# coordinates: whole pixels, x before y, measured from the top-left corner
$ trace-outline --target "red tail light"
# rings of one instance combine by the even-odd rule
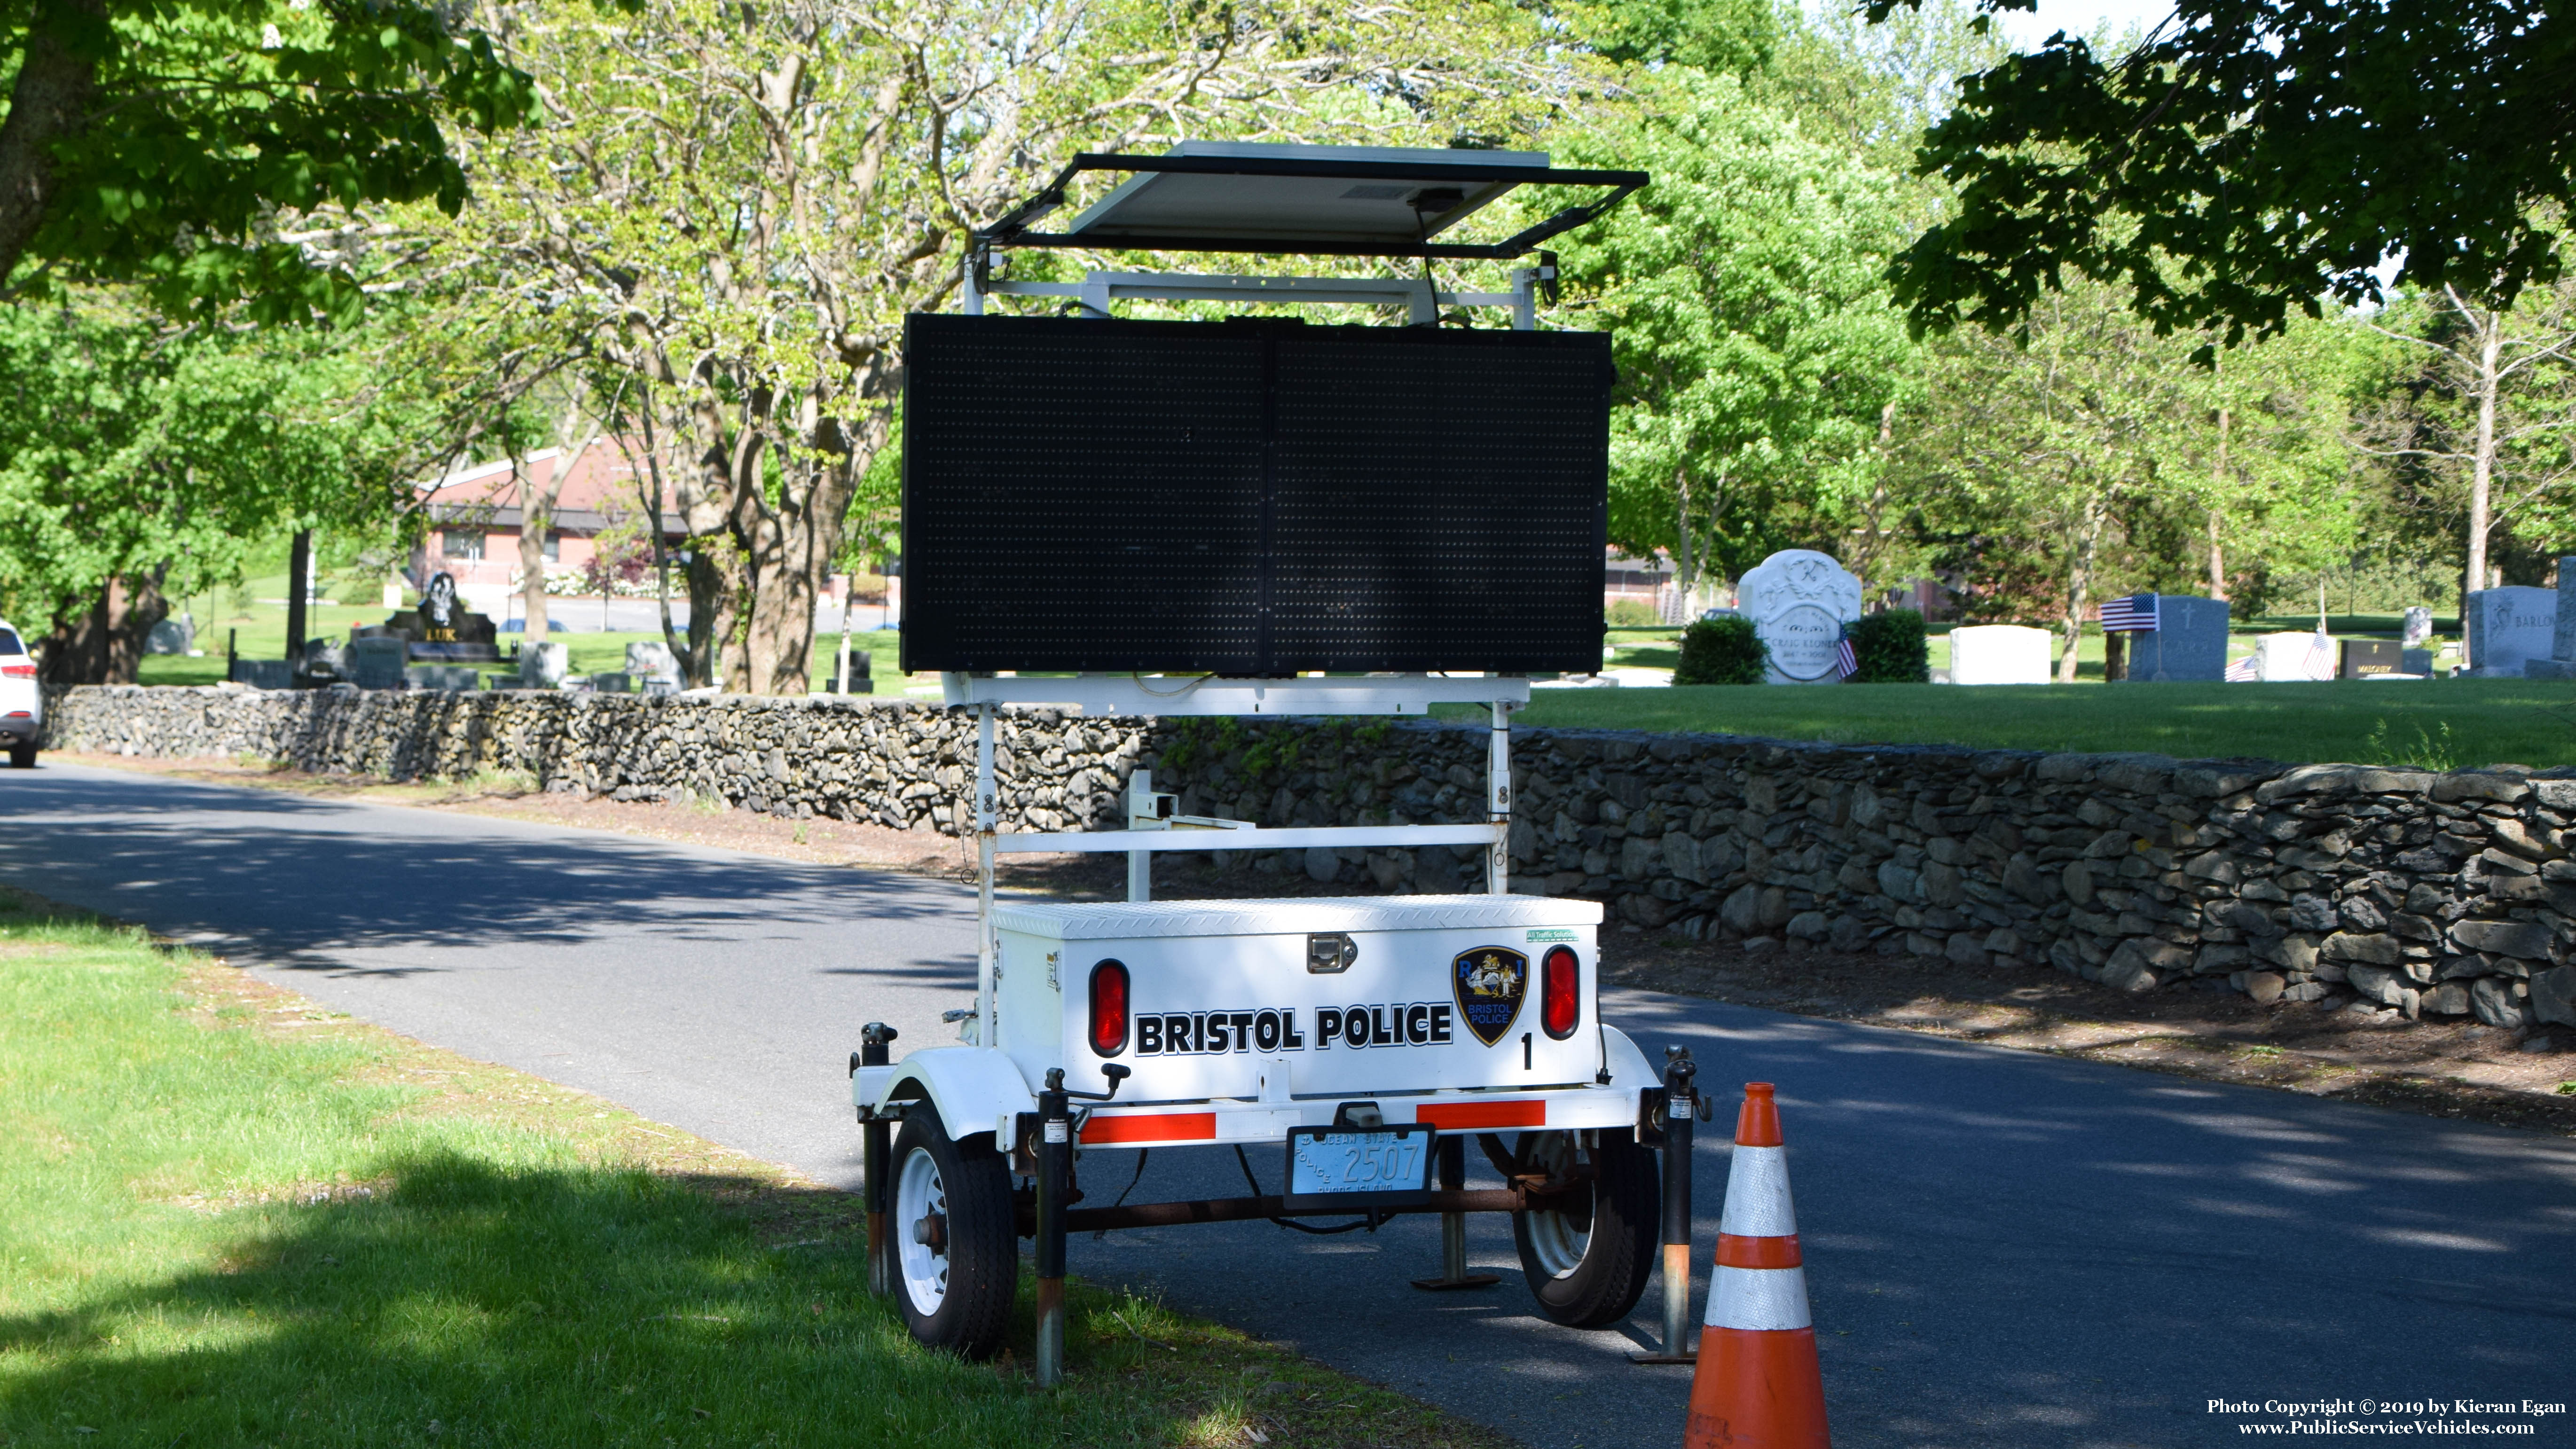
[[[1546,1034],[1552,1039],[1563,1040],[1571,1035],[1579,1022],[1579,961],[1572,948],[1560,945],[1549,950],[1543,959],[1541,988],[1542,1000],[1541,1021]]]
[[[30,679],[36,678],[37,668],[31,663],[0,665],[0,677]]]
[[[1093,968],[1089,980],[1089,1042],[1096,1054],[1105,1057],[1117,1056],[1125,1048],[1129,1033],[1129,972],[1117,959],[1103,960]]]

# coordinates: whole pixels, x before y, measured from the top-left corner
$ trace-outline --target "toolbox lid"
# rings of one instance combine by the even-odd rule
[[[1596,926],[1604,919],[1601,905],[1589,901],[1528,896],[1461,895],[1123,903],[998,902],[993,914],[998,928],[1051,940],[1114,939],[1452,929]]]

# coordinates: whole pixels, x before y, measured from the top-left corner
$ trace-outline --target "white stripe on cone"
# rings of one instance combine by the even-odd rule
[[[1752,1269],[1719,1266],[1715,1270],[1705,1322],[1707,1327],[1761,1331],[1796,1330],[1813,1326],[1802,1268]]]
[[[1720,1231],[1726,1235],[1742,1237],[1785,1237],[1797,1233],[1785,1158],[1785,1148],[1736,1145],[1733,1149]]]

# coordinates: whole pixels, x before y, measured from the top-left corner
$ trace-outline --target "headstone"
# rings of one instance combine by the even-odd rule
[[[412,688],[425,690],[470,691],[481,688],[479,671],[468,665],[440,664],[409,665],[404,671],[405,682]]]
[[[1990,625],[1954,627],[1949,636],[1951,646],[1950,683],[1963,685],[2044,684],[2051,682],[2053,634],[2048,630],[2024,626]]]
[[[520,674],[522,687],[552,689],[561,687],[570,673],[568,645],[551,641],[536,641],[523,645],[520,656]]]
[[[638,675],[666,675],[676,678],[679,672],[676,659],[666,643],[655,641],[634,641],[626,645],[625,672]]]
[[[186,655],[194,646],[194,625],[190,614],[184,613],[166,618],[153,625],[146,636],[145,651],[146,655]]]
[[[2420,649],[2426,646],[2432,635],[2432,611],[2426,606],[2414,606],[2404,610],[2402,645],[2405,649]]]
[[[380,636],[350,640],[342,649],[343,659],[342,676],[363,689],[403,689],[406,683],[407,646],[401,638]]]
[[[2227,664],[2229,606],[2226,601],[2193,596],[2156,595],[2157,629],[2128,634],[2127,679],[2133,682],[2223,682]]]
[[[2309,630],[2265,634],[2257,638],[2257,677],[2264,682],[2311,682],[2333,678],[2335,660],[2331,645],[2321,655],[2316,646],[2317,635]]]
[[[2474,674],[2491,677],[2521,677],[2528,662],[2551,659],[2557,627],[2558,590],[2523,586],[2506,586],[2468,593],[2464,617],[2470,664]]]
[[[1836,663],[1844,626],[1861,616],[1862,583],[1829,555],[1809,550],[1783,550],[1768,557],[1739,582],[1739,611],[1753,619],[1768,656],[1764,682],[1794,684],[1837,683]]]
[[[622,694],[634,692],[635,675],[620,671],[595,673],[590,677],[593,692]]]
[[[2401,673],[2429,678],[2434,674],[2436,652],[2428,648],[2407,648],[2401,650]]]
[[[489,661],[497,659],[497,629],[488,615],[467,608],[451,575],[443,572],[430,576],[418,608],[389,616],[383,627],[412,641],[411,658],[439,662]]]
[[[2527,660],[2520,673],[2529,678],[2550,679],[2576,678],[2576,610],[2571,610],[2571,586],[2576,583],[2576,556],[2559,559],[2557,600],[2550,658]],[[2486,662],[2473,656],[2473,661],[2481,665]]]
[[[2403,651],[2399,643],[2392,640],[2342,640],[2339,679],[2354,679],[2397,674],[2401,669]]]
[[[294,662],[287,660],[265,660],[235,658],[231,664],[230,676],[232,681],[265,690],[288,690],[294,687]]]

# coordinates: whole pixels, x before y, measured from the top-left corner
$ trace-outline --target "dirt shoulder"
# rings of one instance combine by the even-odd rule
[[[2576,1137],[2576,1032],[2507,1033],[2475,1024],[2409,1023],[2287,1001],[2263,1007],[2233,992],[2174,989],[2139,997],[2056,973],[1958,966],[1945,960],[1838,953],[1791,944],[1686,941],[1625,929],[1605,930],[1602,947],[1606,978],[1617,984],[2416,1112]],[[528,790],[510,781],[396,784],[223,763],[63,755],[71,762],[323,796],[459,811],[734,849],[813,863],[972,880],[972,849],[958,840],[824,819],[793,821],[745,811],[623,802]],[[1301,876],[1211,867],[1205,856],[1159,863],[1156,894],[1171,899],[1335,894]],[[1112,855],[1006,856],[1001,879],[1012,886],[1076,898],[1115,899],[1124,892],[1124,857]]]

